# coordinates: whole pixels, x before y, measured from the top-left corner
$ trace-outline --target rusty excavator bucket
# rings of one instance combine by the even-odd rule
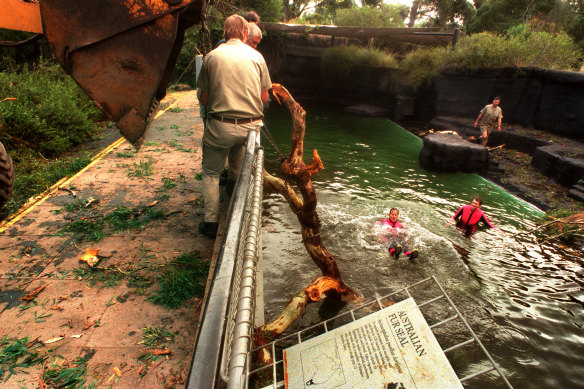
[[[142,144],[147,127],[158,109],[159,101],[163,98],[183,43],[185,29],[203,20],[206,4],[204,0],[41,0],[40,5],[43,30],[54,54],[63,67],[111,120],[115,121],[124,137],[138,148]]]

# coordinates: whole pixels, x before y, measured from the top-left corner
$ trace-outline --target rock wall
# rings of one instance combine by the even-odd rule
[[[426,170],[446,172],[480,172],[487,169],[489,162],[489,154],[487,148],[481,146],[467,141],[457,134],[434,133],[426,135],[423,139],[423,147],[420,152],[419,157],[420,166]]]
[[[454,116],[476,118],[484,105],[488,104],[493,97],[500,96],[505,122],[524,126],[584,141],[584,73],[550,70],[534,68],[523,68],[481,69],[471,74],[452,68],[447,68],[434,78],[436,116]]]
[[[414,92],[407,84],[403,73],[396,69],[375,68],[356,66],[347,79],[337,85],[325,85],[321,77],[320,58],[324,50],[335,42],[329,38],[290,34],[286,36],[272,34],[263,39],[259,48],[268,63],[273,81],[283,83],[300,100],[312,97],[320,97],[346,104],[361,103],[380,106],[385,109],[393,120],[411,119],[428,122],[436,116],[450,116],[476,119],[480,110],[495,96],[501,96],[505,124],[516,124],[584,141],[584,73],[550,70],[535,68],[522,68],[480,69],[471,73],[448,67],[435,77],[432,84]],[[403,101],[413,101],[406,105]]]

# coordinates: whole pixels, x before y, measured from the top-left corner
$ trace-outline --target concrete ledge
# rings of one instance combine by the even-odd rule
[[[487,148],[467,141],[457,134],[432,133],[427,135],[423,139],[423,147],[419,155],[419,162],[421,167],[427,170],[449,172],[480,172],[487,168],[489,161],[489,156]]]
[[[580,179],[584,177],[584,150],[580,147],[553,144],[545,146],[538,147],[533,154],[532,165],[541,173],[553,179],[562,185],[567,186],[571,186],[577,184]]]

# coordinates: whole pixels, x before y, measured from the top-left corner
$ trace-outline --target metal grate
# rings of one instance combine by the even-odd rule
[[[487,381],[489,387],[512,387],[503,373],[434,276],[430,277],[409,286],[361,305],[346,312],[252,350],[248,359],[248,374],[247,387],[274,388],[284,388],[283,350],[289,347],[351,322],[409,297],[414,299],[424,316],[463,385],[484,387]],[[265,349],[272,354],[273,363],[256,369],[252,368],[253,354]]]
[[[241,226],[242,236],[239,241],[236,259],[236,264],[230,297],[230,307],[226,325],[226,334],[223,348],[224,352],[222,360],[220,373],[223,380],[229,383],[229,387],[241,388],[245,379],[245,371],[247,363],[247,354],[251,346],[251,341],[254,327],[256,295],[256,271],[261,252],[260,247],[261,218],[263,187],[263,148],[256,153],[254,173],[251,178],[253,184],[248,192],[248,199],[244,219]]]
[[[263,192],[263,152],[259,143],[259,132],[251,131],[248,137],[243,161],[231,200],[224,234],[202,320],[196,341],[195,351],[187,388],[212,388],[229,386],[240,388],[244,386],[248,354],[254,322],[256,267],[260,257],[261,203]]]

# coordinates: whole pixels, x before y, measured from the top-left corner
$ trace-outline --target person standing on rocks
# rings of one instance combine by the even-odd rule
[[[203,190],[205,206],[205,219],[199,226],[199,232],[214,239],[217,233],[219,214],[219,177],[224,168],[226,159],[229,159],[229,178],[234,182],[242,160],[248,131],[259,131],[263,123],[263,105],[268,99],[268,92],[272,84],[264,57],[257,51],[244,43],[248,36],[248,22],[239,15],[231,15],[224,22],[224,36],[227,41],[208,54],[203,64],[197,85],[201,92],[200,103],[206,106],[206,123],[203,136]]]
[[[493,99],[492,103],[485,106],[480,112],[474,124],[474,128],[478,126],[480,121],[481,137],[481,146],[487,146],[488,137],[495,127],[497,131],[501,131],[502,119],[503,117],[501,108],[499,106],[501,98],[497,96]]]

